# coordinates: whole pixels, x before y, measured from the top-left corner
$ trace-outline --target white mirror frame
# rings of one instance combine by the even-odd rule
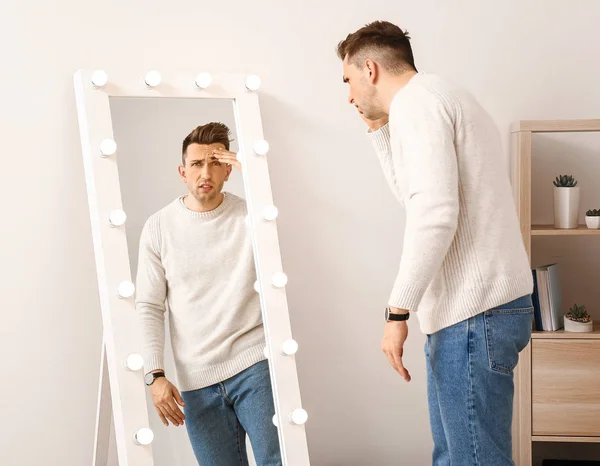
[[[100,147],[104,140],[114,140],[109,100],[110,96],[127,97],[225,99],[233,100],[239,147],[253,245],[273,391],[283,466],[308,466],[309,460],[304,425],[292,424],[292,414],[302,407],[295,359],[282,351],[283,344],[292,338],[285,287],[277,288],[272,285],[272,276],[283,271],[276,222],[265,220],[263,210],[273,203],[267,156],[254,154],[254,144],[264,139],[257,92],[246,89],[247,75],[214,74],[207,88],[199,88],[195,82],[198,72],[165,72],[158,86],[150,87],[143,81],[147,72],[111,71],[105,74],[92,70],[80,70],[73,75],[87,190],[104,333],[94,460],[94,466],[105,466],[111,419],[113,415],[119,466],[153,466],[152,446],[136,444],[134,432],[149,426],[143,370],[131,371],[123,364],[127,357],[140,352],[140,339],[133,298],[119,298],[117,288],[122,281],[132,281],[124,226],[111,226],[109,216],[112,211],[123,208],[117,164],[118,146],[115,155],[102,155]],[[91,81],[101,74],[103,78],[97,86]]]

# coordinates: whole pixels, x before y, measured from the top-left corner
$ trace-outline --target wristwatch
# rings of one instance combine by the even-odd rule
[[[152,385],[157,378],[161,377],[165,377],[165,373],[163,371],[159,371],[157,372],[149,373],[145,375],[144,380],[145,384],[148,386]]]
[[[390,308],[388,306],[385,310],[385,320],[386,322],[395,321],[405,321],[409,319],[410,315],[409,311],[405,314],[397,314],[390,312]]]

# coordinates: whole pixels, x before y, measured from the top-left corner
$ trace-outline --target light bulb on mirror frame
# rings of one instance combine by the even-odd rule
[[[264,156],[265,155],[269,152],[270,146],[267,140],[259,140],[254,143],[253,149],[256,155],[260,156]]]
[[[258,293],[260,293],[260,284],[258,280],[256,282],[255,280],[254,286],[254,290]]]
[[[268,348],[266,345],[263,351],[263,353],[266,359],[269,359],[269,355]]]
[[[129,298],[134,295],[135,291],[135,286],[132,282],[128,281],[124,281],[119,284],[117,292],[119,298],[123,299],[125,298]]]
[[[117,150],[117,146],[116,142],[112,139],[107,138],[102,141],[100,145],[100,152],[102,157],[107,157],[115,154]]]
[[[279,427],[278,419],[276,413],[272,418],[272,423],[277,427]]]
[[[269,221],[273,221],[277,219],[279,214],[279,212],[276,206],[272,205],[268,206],[263,209],[263,216],[265,220]]]
[[[259,76],[255,75],[248,75],[246,79],[245,86],[248,90],[252,91],[256,91],[260,88],[261,84],[261,80]]]
[[[100,88],[104,86],[108,81],[108,76],[105,70],[95,70],[92,74],[91,81],[92,85],[96,88]]]
[[[212,81],[212,77],[209,73],[205,72],[202,72],[197,75],[195,80],[195,84],[198,89],[205,89],[209,87],[211,85]]]
[[[308,413],[303,409],[298,408],[291,412],[289,418],[291,423],[295,425],[303,425],[307,422],[308,418]]]
[[[110,213],[109,218],[109,223],[111,227],[118,227],[124,225],[126,221],[127,217],[126,213],[123,210],[119,209],[115,209]]]
[[[142,356],[140,354],[134,353],[135,354],[130,354],[126,359],[125,364],[126,368],[131,371],[138,371],[143,368],[144,361]]]
[[[282,345],[282,353],[287,356],[291,356],[295,355],[298,351],[299,347],[298,343],[294,340],[290,339],[285,341]]]
[[[141,428],[134,432],[134,441],[136,444],[141,446],[148,445],[154,440],[154,432],[149,428],[145,427]]]
[[[286,274],[282,272],[278,272],[273,275],[272,279],[272,283],[275,288],[283,288],[287,285],[288,281],[288,278]]]
[[[153,70],[148,72],[145,76],[144,81],[146,85],[150,88],[156,87],[160,84],[162,79],[160,74],[157,70]]]

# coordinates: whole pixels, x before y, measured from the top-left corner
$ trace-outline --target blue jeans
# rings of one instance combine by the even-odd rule
[[[272,422],[272,417],[275,413],[268,362],[263,360],[226,381],[201,389],[182,392],[187,431],[197,460],[201,466],[249,466],[245,440],[248,433],[257,466],[282,466],[277,429]]]
[[[517,363],[519,352],[527,346],[531,336],[533,309],[531,296],[527,295],[514,301],[485,312],[428,336],[425,347],[428,383],[428,395],[431,427],[434,443],[433,466],[513,466],[511,426],[512,422],[514,389],[513,370]]]

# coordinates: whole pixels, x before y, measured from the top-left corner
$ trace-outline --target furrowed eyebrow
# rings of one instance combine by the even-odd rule
[[[205,161],[204,157],[203,159],[192,159],[190,163],[203,162]],[[211,156],[210,159],[211,161],[220,160],[217,157]]]

